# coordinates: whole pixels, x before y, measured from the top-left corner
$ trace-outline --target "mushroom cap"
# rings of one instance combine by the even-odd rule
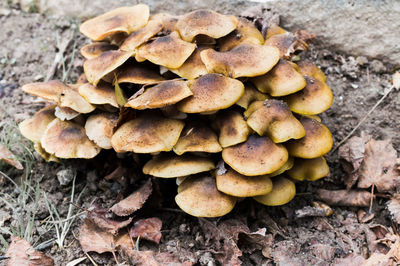
[[[137,30],[143,27],[147,24],[149,17],[150,10],[148,6],[143,4],[139,4],[134,6],[117,8],[94,18],[88,20],[81,24],[80,28],[80,32],[86,36],[93,40],[98,41],[102,40],[112,35],[117,33],[121,33],[128,34]]]
[[[229,168],[225,173],[220,175],[216,174],[216,181],[217,189],[222,192],[229,195],[239,197],[250,197],[267,194],[272,190],[272,182],[268,175],[254,176],[245,176]]]
[[[331,90],[327,84],[317,79],[311,77],[305,76],[306,83],[307,83],[306,87],[302,90],[290,95],[283,97],[283,100],[286,101],[290,109],[294,112],[299,114],[308,115],[314,115],[319,114],[327,110],[331,106],[333,99],[333,95]]]
[[[181,67],[184,62],[188,59],[195,49],[196,45],[192,43],[187,42],[180,39],[179,35],[176,31],[166,36],[160,37],[155,38],[152,42],[149,42],[139,47],[137,51],[137,56],[148,60],[153,63],[159,65],[174,69]]]
[[[140,84],[142,85],[152,83],[156,83],[164,80],[164,78],[154,71],[143,66],[138,64],[130,64],[122,66],[118,69],[117,80],[118,83],[127,83]]]
[[[56,105],[52,105],[41,109],[33,115],[34,116],[23,121],[18,125],[21,133],[24,137],[34,142],[39,142],[49,123],[53,121],[56,118],[54,114],[55,109]]]
[[[177,204],[182,210],[191,215],[197,217],[220,217],[230,212],[234,207],[236,202],[236,198],[225,194],[217,190],[215,178],[210,176],[205,176],[201,177],[191,177],[184,180],[180,186],[185,186],[186,188],[181,192],[176,195],[175,200]]]
[[[111,149],[112,147],[111,142],[111,138],[114,132],[114,129],[117,125],[118,115],[111,113],[101,113],[97,114],[91,115],[87,118],[85,125],[85,129],[87,137],[100,147],[104,149]]]
[[[84,62],[84,72],[89,82],[96,86],[101,79],[113,71],[120,66],[125,62],[132,56],[133,52],[126,52],[118,50],[107,51],[102,53],[98,57],[90,59]]]
[[[230,33],[237,27],[238,23],[238,19],[233,16],[229,16],[220,14],[211,10],[199,9],[200,10],[193,11],[182,16],[177,22],[176,26],[183,40],[190,42],[198,35],[201,34],[206,35],[215,39],[220,38]]]
[[[288,32],[276,24],[274,23],[268,27],[267,30],[266,34],[265,39],[269,39],[271,37],[275,35],[279,35]]]
[[[222,148],[219,143],[217,135],[213,132],[211,128],[201,123],[194,123],[190,124],[187,124],[185,128],[182,132],[180,137],[178,141],[175,145],[173,149],[176,154],[180,155],[186,152],[201,152],[214,153],[221,152]]]
[[[290,32],[284,32],[286,33],[272,35],[272,36],[265,40],[264,45],[268,46],[272,46],[278,48],[279,50],[280,57],[283,58],[290,59],[291,56],[294,51],[293,45],[297,40],[294,34]]]
[[[187,81],[181,80],[166,80],[168,81],[163,81],[152,87],[146,89],[143,93],[136,97],[135,96],[129,99],[125,106],[140,110],[147,109],[161,108],[167,106],[172,105],[192,95],[194,95],[188,86]]]
[[[303,181],[303,180],[314,181],[326,176],[330,173],[329,167],[324,157],[319,157],[312,159],[308,159],[294,158],[294,165],[287,173],[290,177],[296,180]]]
[[[63,121],[66,120],[71,120],[79,116],[81,114],[68,107],[64,107],[56,106],[54,111],[54,115],[58,118]]]
[[[246,142],[225,148],[222,152],[222,157],[224,161],[236,171],[247,176],[253,176],[269,174],[277,170],[283,166],[288,159],[288,153],[284,146],[280,144],[276,144],[267,137],[262,137],[254,135],[250,135]]]
[[[47,162],[60,162],[58,158],[53,155],[46,152],[41,145],[40,142],[35,142],[34,144],[34,148],[37,153]]]
[[[203,172],[209,171],[215,168],[214,162],[209,158],[186,154],[180,156],[172,154],[161,154],[163,155],[156,156],[145,164],[143,168],[143,173],[157,177],[166,178],[172,178],[191,175]]]
[[[240,81],[217,74],[207,74],[198,78],[198,79],[189,81],[189,86],[194,94],[176,105],[178,110],[187,113],[199,113],[215,111],[227,108],[233,105],[244,93],[244,85]]]
[[[168,33],[172,32],[177,31],[177,29],[176,25],[178,21],[181,16],[177,16],[166,13],[158,13],[156,14],[155,14],[150,17],[150,21],[157,21],[157,20],[161,22],[163,26],[163,31],[164,33]]]
[[[268,174],[268,177],[274,177],[280,175],[286,171],[292,168],[294,164],[294,158],[290,156],[289,157],[288,159],[282,167],[272,173]]]
[[[201,51],[202,51],[208,48],[209,47],[203,46],[196,48],[195,50],[189,58],[184,62],[182,66],[176,69],[168,69],[172,72],[183,78],[190,79],[194,79],[199,77],[208,73],[206,68],[200,56]]]
[[[316,120],[306,117],[302,117],[300,120],[306,132],[305,137],[297,140],[291,140],[285,144],[290,155],[306,159],[310,159],[319,157],[327,153],[331,150],[333,143],[333,139],[331,134],[328,128],[324,125]]]
[[[257,110],[263,107],[264,105],[264,101],[255,101],[251,103],[243,114],[246,120],[249,118],[251,114],[255,112]]]
[[[217,126],[219,130],[219,142],[223,148],[235,145],[243,142],[247,140],[249,133],[250,135],[250,130],[247,124],[242,115],[238,112],[231,110],[225,110],[227,111],[220,112],[217,116]]]
[[[33,83],[27,84],[22,87],[22,90],[27,93],[50,101],[56,102],[59,106],[64,107],[68,107],[80,113],[88,113],[94,111],[95,107],[86,101],[78,92],[73,86],[68,86],[61,82],[56,80],[51,80],[53,81]]]
[[[118,108],[118,104],[116,99],[115,92],[114,88],[108,83],[102,82],[97,85],[98,86],[93,86],[92,84],[88,83],[82,84],[79,88],[78,90],[80,95],[86,99],[89,103],[99,105],[108,104],[110,105]]]
[[[262,76],[256,77],[251,80],[261,92],[270,94],[270,95],[275,97],[282,96],[294,93],[302,89],[306,86],[306,82],[303,76],[299,73],[297,65],[284,59],[280,59],[278,64],[273,67],[271,71]]]
[[[300,73],[304,76],[309,76],[319,80],[322,82],[326,82],[326,77],[319,67],[310,61],[306,60],[302,60],[298,62],[297,63]]]
[[[120,126],[110,140],[115,151],[120,152],[150,153],[154,153],[164,151],[170,151],[176,143],[184,126],[184,122],[180,120],[166,118],[153,114],[147,114],[127,122]]]
[[[80,50],[81,55],[85,58],[88,59],[96,58],[97,57],[104,52],[112,50],[117,50],[118,48],[118,46],[105,42],[94,42],[96,43],[92,43],[84,45]]]
[[[85,74],[83,72],[78,78],[76,82],[76,85],[85,84],[83,83],[88,83],[88,79],[87,81]]]
[[[252,102],[257,101],[264,101],[269,98],[268,95],[265,94],[256,89],[254,86],[248,83],[246,84],[245,85],[245,90],[243,96],[235,103],[238,105],[244,108],[245,109],[247,109]]]
[[[161,22],[156,20],[152,20],[147,23],[147,25],[140,29],[130,34],[125,40],[119,48],[123,51],[133,51],[141,45],[149,40],[163,29],[163,26]]]
[[[251,128],[261,136],[266,135],[274,142],[277,143],[285,142],[290,139],[297,139],[301,138],[305,136],[305,130],[302,125],[293,115],[286,103],[280,100],[269,99],[264,102],[263,106],[256,110],[248,117],[247,122],[250,128]]]
[[[254,197],[255,200],[260,203],[269,206],[278,206],[283,205],[291,201],[294,197],[296,193],[296,188],[294,183],[290,180],[284,177],[280,176],[275,178],[271,181],[273,182],[272,191],[267,194],[259,196]]]
[[[82,126],[70,121],[61,121],[60,119],[56,118],[49,124],[41,138],[41,144],[43,148],[46,152],[59,158],[85,158],[87,159],[95,157],[100,151],[102,149],[88,139],[86,135],[85,130]]]
[[[275,65],[279,62],[279,52],[277,48],[270,46],[249,44],[245,43],[237,46],[229,51],[223,52],[219,52],[212,49],[208,49],[201,52],[201,58],[209,73],[220,73],[234,78],[241,77],[253,77],[265,74]]]

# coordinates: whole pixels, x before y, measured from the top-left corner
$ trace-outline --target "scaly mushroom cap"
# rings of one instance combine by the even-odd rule
[[[265,94],[259,91],[252,85],[248,83],[249,84],[245,84],[245,90],[243,96],[235,103],[238,105],[244,108],[245,109],[247,109],[252,102],[257,101],[263,101],[269,98],[268,95]]]
[[[79,86],[79,94],[86,99],[89,103],[99,105],[108,104],[110,105],[118,108],[118,104],[116,98],[114,88],[108,83],[102,82],[97,85],[98,86],[93,86],[92,84],[88,83],[82,84],[84,85]]]
[[[191,177],[184,180],[180,186],[185,186],[185,189],[176,195],[175,200],[177,204],[182,210],[191,215],[197,217],[220,217],[230,212],[234,207],[236,202],[236,198],[225,194],[217,190],[215,178],[210,176],[204,176],[202,177]]]
[[[199,77],[208,73],[206,68],[200,56],[201,51],[202,51],[208,48],[209,47],[203,46],[195,49],[195,50],[190,57],[186,60],[182,66],[176,69],[170,69],[170,71],[174,73],[183,78],[190,79],[194,79]]]
[[[312,77],[321,81],[322,82],[326,82],[326,77],[324,73],[322,72],[320,68],[310,61],[306,60],[304,60],[297,62],[297,63],[300,72],[303,76],[307,76]]]
[[[314,115],[319,114],[327,110],[331,106],[333,99],[333,95],[331,90],[326,83],[314,78],[305,76],[305,79],[307,84],[304,89],[293,94],[283,97],[282,99],[287,102],[288,105],[291,110],[296,113],[306,115]]]
[[[120,66],[125,62],[131,57],[133,52],[126,52],[118,50],[110,50],[112,51],[107,51],[101,54],[97,58],[90,59],[84,62],[84,72],[89,82],[96,86],[101,79],[113,71]]]
[[[152,20],[154,21],[149,21],[147,25],[139,30],[134,32],[129,35],[120,47],[121,51],[133,51],[137,48],[144,43],[148,41],[154,36],[162,30],[163,26],[161,22],[160,21]]]
[[[322,156],[330,151],[332,147],[333,143],[333,139],[331,134],[328,128],[324,125],[316,120],[306,117],[302,117],[300,120],[306,132],[305,137],[297,140],[293,140],[289,141],[286,145],[290,155],[293,156],[308,159],[316,158]]]
[[[193,96],[189,97],[181,102],[177,105],[178,110],[187,113],[199,113],[216,111],[218,110],[227,108],[233,105],[244,93],[244,85],[240,81],[217,74],[207,74],[198,78],[198,79],[189,81],[189,86],[193,92]]]
[[[294,197],[296,193],[296,188],[294,183],[288,179],[281,176],[273,179],[272,191],[267,194],[259,196],[254,197],[255,200],[260,203],[269,206],[278,206],[283,205],[291,201]]]
[[[218,137],[212,130],[212,129],[203,124],[199,123],[191,123],[193,124],[186,125],[186,127],[183,131],[178,141],[175,145],[173,149],[176,154],[180,155],[186,152],[201,152],[214,153],[221,152],[222,149],[218,141]]]
[[[142,4],[137,5],[128,7],[121,7],[108,12],[94,18],[88,20],[81,24],[80,28],[80,32],[86,36],[93,40],[98,41],[102,40],[114,34],[119,33],[129,34],[143,27],[147,24],[149,17],[149,6]]]
[[[127,64],[129,65],[125,65],[118,69],[117,80],[118,83],[127,83],[140,84],[142,85],[152,83],[156,83],[164,80],[164,78],[157,73],[145,67],[138,64]]]
[[[282,167],[272,173],[268,174],[268,177],[274,177],[279,175],[292,168],[294,164],[294,158],[289,156],[288,160],[285,163]]]
[[[305,131],[302,125],[293,115],[286,103],[280,100],[270,99],[265,101],[262,107],[256,110],[248,117],[247,122],[250,128],[251,128],[261,136],[265,135],[269,137],[273,142],[278,143],[284,142],[290,139],[297,139],[301,138],[305,136]]]
[[[143,173],[157,177],[166,178],[172,178],[191,175],[203,172],[209,171],[215,168],[214,162],[209,158],[185,154],[180,156],[171,154],[162,154],[155,157],[146,163],[143,168]]]
[[[223,52],[228,51],[239,45],[239,44],[246,43],[261,45],[264,43],[264,39],[261,33],[254,24],[250,21],[244,18],[238,18],[239,23],[236,29],[228,35],[222,38],[218,41],[219,45],[219,51]]]
[[[229,110],[221,112],[217,115],[217,126],[219,130],[219,142],[223,148],[235,145],[246,141],[250,132],[249,128],[246,122],[241,114],[235,111]]]
[[[266,74],[262,76],[256,77],[251,80],[255,85],[261,92],[270,94],[272,96],[277,97],[286,95],[294,93],[302,89],[306,86],[306,82],[303,76],[299,73],[297,65],[293,63],[286,60],[281,59],[278,63],[273,69]]]
[[[111,142],[111,138],[114,132],[114,129],[117,125],[118,115],[111,113],[98,113],[100,114],[95,114],[88,117],[86,121],[85,128],[86,134],[90,140],[91,140],[95,143],[100,147],[104,149],[111,149],[112,147]]]
[[[276,144],[267,137],[262,137],[254,135],[250,135],[246,142],[223,149],[222,156],[223,160],[236,171],[247,176],[253,176],[269,174],[277,170],[283,166],[288,159],[288,153],[284,146],[280,144]]]
[[[251,114],[255,112],[257,110],[263,107],[264,105],[264,101],[255,101],[251,103],[243,114],[246,120],[249,118]]]
[[[104,52],[112,50],[117,50],[118,48],[118,46],[105,42],[94,42],[96,43],[91,43],[84,46],[80,49],[80,51],[81,55],[87,59],[90,59],[98,57],[98,56]]]
[[[56,102],[59,106],[64,107],[68,107],[80,113],[88,113],[94,111],[95,107],[86,101],[77,91],[74,87],[65,85],[61,82],[56,80],[51,80],[53,81],[33,83],[27,84],[22,87],[22,90],[27,93],[50,101]]]
[[[150,21],[160,21],[163,26],[163,33],[170,33],[176,31],[177,31],[177,29],[176,25],[178,21],[181,16],[175,16],[170,14],[164,13],[157,13],[159,14],[155,14],[150,17]]]
[[[194,94],[187,85],[187,81],[181,80],[169,80],[167,81],[163,81],[156,85],[152,87],[148,88],[140,95],[134,98],[129,99],[125,106],[140,110],[147,109],[161,108],[167,106],[172,105]]]
[[[34,148],[37,153],[47,162],[60,162],[58,158],[53,155],[46,152],[41,145],[40,142],[35,142],[34,144]]]
[[[86,136],[85,129],[81,126],[77,124],[70,121],[62,121],[56,118],[49,124],[41,138],[41,144],[44,150],[48,153],[57,157],[66,159],[71,158],[83,158],[87,159],[95,157],[102,149],[95,144]]]
[[[225,173],[220,175],[216,174],[216,181],[217,189],[222,192],[229,195],[239,197],[250,197],[267,194],[272,190],[272,183],[270,179],[267,175],[255,176],[246,176],[242,175],[231,169],[228,169]]]
[[[112,145],[115,151],[120,152],[150,153],[154,153],[164,151],[170,151],[176,143],[184,126],[184,122],[180,120],[164,118],[156,115],[146,115],[139,117],[125,123],[115,132],[111,139]]]
[[[211,10],[200,9],[200,10],[193,11],[182,16],[177,22],[176,26],[183,40],[188,42],[192,42],[195,37],[200,34],[208,36],[217,39],[222,37],[228,34],[234,30],[238,26],[238,21],[236,17],[232,16],[228,16],[220,14]]]
[[[54,114],[56,105],[52,105],[39,110],[34,116],[23,121],[18,125],[21,133],[24,137],[34,142],[39,142],[49,123],[53,121],[56,118]]]
[[[166,36],[156,38],[151,42],[146,43],[138,48],[137,53],[138,59],[142,58],[146,59],[155,64],[163,66],[174,69],[181,67],[184,62],[188,59],[195,49],[196,45],[192,43],[186,42],[182,40],[177,32],[173,32]]]
[[[75,111],[72,109],[68,107],[64,107],[56,106],[54,111],[54,115],[58,118],[63,121],[66,120],[71,120],[79,116],[80,114],[80,113]]]
[[[312,159],[307,159],[295,158],[294,165],[287,173],[290,177],[296,180],[302,181],[304,180],[315,181],[330,174],[329,166],[328,166],[324,157],[319,157]]]

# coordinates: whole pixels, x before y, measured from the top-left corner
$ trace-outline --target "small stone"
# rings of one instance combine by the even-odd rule
[[[382,73],[386,71],[386,68],[382,62],[378,60],[373,60],[370,64],[370,68],[372,72],[378,73]]]
[[[363,66],[368,63],[368,61],[367,57],[363,56],[358,56],[356,59],[357,64],[361,66]]]
[[[56,173],[57,179],[59,182],[61,186],[65,186],[69,184],[71,182],[75,175],[75,172],[70,168],[66,168],[68,169],[63,169],[59,171]]]

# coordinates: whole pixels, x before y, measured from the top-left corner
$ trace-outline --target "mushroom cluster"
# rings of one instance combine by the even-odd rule
[[[330,132],[317,115],[328,109],[332,102],[332,93],[326,82],[326,77],[316,65],[308,61],[298,60],[298,51],[308,48],[303,34],[289,32],[276,25],[270,25],[264,35],[249,19],[220,14],[210,10],[198,10],[179,16],[162,13],[150,16],[148,5],[139,4],[131,7],[121,7],[86,21],[80,27],[80,31],[94,42],[81,48],[81,54],[85,57],[84,72],[75,85],[55,81],[27,84],[22,87],[23,91],[55,103],[40,110],[31,118],[20,123],[21,134],[35,143],[35,149],[48,161],[71,158],[93,158],[103,149],[112,149],[119,153],[132,153],[147,159],[142,168],[144,174],[159,178],[175,178],[178,185],[176,203],[186,213],[200,217],[217,217],[231,212],[238,198],[251,197],[264,205],[273,206],[285,204],[295,196],[295,181],[315,181],[329,174],[329,168],[323,156],[331,150],[333,140]]]

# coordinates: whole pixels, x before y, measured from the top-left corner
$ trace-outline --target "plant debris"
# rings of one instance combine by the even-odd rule
[[[24,168],[20,162],[16,159],[15,158],[14,154],[10,151],[4,146],[0,144],[0,161],[3,161],[8,164],[16,168],[16,169],[23,170]]]
[[[152,218],[142,219],[135,222],[133,227],[130,229],[129,233],[132,238],[136,238],[140,237],[141,239],[145,239],[154,242],[158,244],[160,241],[162,236],[161,231],[162,225],[162,221],[158,218],[154,217]]]
[[[88,218],[95,224],[100,228],[111,234],[116,235],[117,235],[120,229],[125,227],[130,224],[133,218],[129,218],[126,220],[121,221],[113,220],[107,216],[111,216],[106,209],[98,208],[100,207],[96,206],[90,210],[88,214]]]
[[[343,206],[347,206],[366,207],[370,205],[371,200],[374,196],[370,192],[361,190],[332,190],[318,189],[317,192],[318,197],[329,205]]]
[[[53,266],[54,262],[52,258],[39,251],[34,250],[33,248],[26,240],[19,237],[11,237],[11,243],[6,253],[6,257],[9,257],[7,264],[9,266],[21,266],[25,265],[30,266]]]

